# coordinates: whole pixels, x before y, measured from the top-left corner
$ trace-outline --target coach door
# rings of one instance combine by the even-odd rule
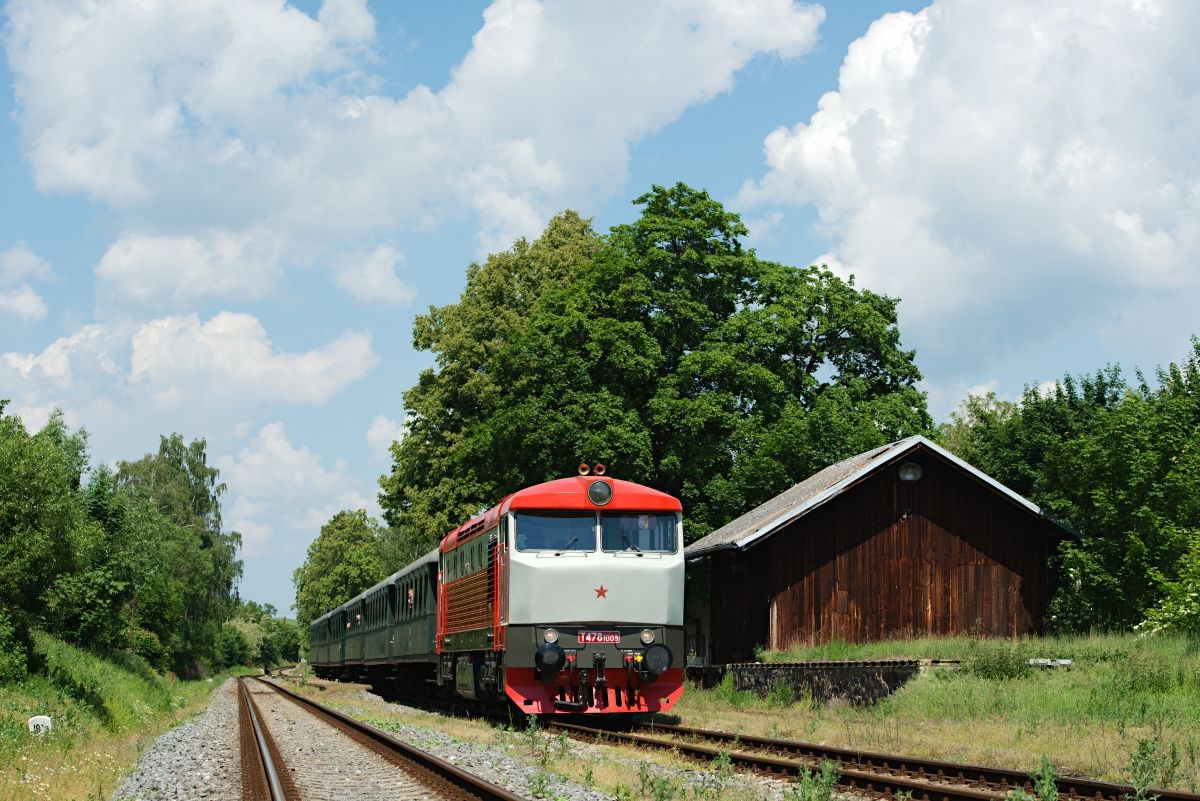
[[[338,618],[338,627],[340,632],[339,636],[340,642],[339,662],[344,664],[346,656],[346,637],[348,626],[345,619],[347,614],[343,611]]]

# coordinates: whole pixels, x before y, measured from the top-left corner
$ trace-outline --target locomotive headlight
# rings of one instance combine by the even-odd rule
[[[559,637],[558,632],[552,628],[548,628],[544,633],[544,640],[548,643],[554,643],[558,641]]]
[[[613,487],[606,481],[594,481],[589,486],[587,492],[589,499],[594,505],[601,506],[607,504],[613,498]]]
[[[538,647],[533,658],[540,678],[544,680],[552,679],[563,667],[567,659],[564,651],[557,643],[548,642]]]
[[[640,637],[641,642],[645,645],[649,645],[655,641],[655,633],[650,629],[646,629],[641,632]]]
[[[671,652],[664,644],[652,644],[646,648],[641,668],[643,672],[651,676],[656,677],[667,670],[671,666],[672,656]]]

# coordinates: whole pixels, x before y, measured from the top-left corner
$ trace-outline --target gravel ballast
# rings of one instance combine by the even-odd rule
[[[710,766],[670,767],[629,756],[616,756],[612,750],[591,744],[546,733],[512,732],[495,745],[468,742],[436,729],[378,720],[377,712],[389,710],[401,713],[423,714],[422,710],[387,701],[363,689],[356,700],[363,705],[339,705],[339,711],[363,719],[404,741],[522,796],[567,801],[613,801],[613,794],[574,782],[541,765],[531,753],[536,749],[581,763],[616,763],[623,766],[624,783],[634,796],[652,798],[657,795],[651,787],[641,794],[642,771],[648,769],[650,780],[665,779],[676,792],[675,798],[703,799],[732,798],[767,801],[780,801],[791,781],[740,773],[718,775]],[[540,745],[531,746],[536,738]]]
[[[378,712],[420,713],[400,704],[391,704],[365,691],[349,706],[334,704],[344,712],[386,729],[395,737],[522,796],[567,801],[608,801],[614,795],[570,780],[534,755],[538,752],[553,754],[552,765],[565,757],[569,762],[618,765],[626,785],[637,797],[648,767],[650,776],[668,780],[679,794],[699,798],[733,797],[771,801],[781,798],[786,782],[747,775],[717,775],[712,768],[648,764],[632,755],[620,756],[604,748],[539,732],[503,733],[495,744],[474,743],[429,727],[379,720]],[[231,679],[215,690],[207,711],[157,739],[114,795],[112,801],[209,801],[241,798],[236,683]],[[354,793],[356,775],[379,772],[377,778],[396,769],[386,764],[371,767],[346,759],[350,748],[333,748],[343,758],[330,760],[325,748],[333,744],[325,725],[279,697],[278,702],[260,695],[264,688],[255,694],[281,747],[293,758],[299,757],[334,765],[325,775],[333,784],[303,782],[309,798],[337,798],[343,801],[362,801],[387,796],[365,788],[372,782],[359,783],[364,793]],[[317,740],[301,742],[310,728]]]
[[[137,766],[113,795],[113,801],[157,801],[170,799],[180,801],[207,801],[241,799],[241,776],[239,754],[236,684],[231,678],[214,690],[209,704],[204,713],[159,737],[143,755]]]

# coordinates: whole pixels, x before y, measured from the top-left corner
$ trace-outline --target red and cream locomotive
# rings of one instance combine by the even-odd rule
[[[684,569],[681,504],[674,497],[641,485],[607,477],[598,464],[596,473],[547,482],[520,490],[444,536],[436,553],[431,553],[314,622],[311,631],[311,661],[318,674],[384,682],[433,683],[444,693],[489,704],[507,699],[528,714],[657,712],[670,709],[682,695]]]

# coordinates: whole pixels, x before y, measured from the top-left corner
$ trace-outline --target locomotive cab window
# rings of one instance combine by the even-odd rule
[[[515,520],[516,548],[522,551],[590,552],[596,549],[595,515],[591,512],[577,512],[555,513],[528,512],[517,514]]]
[[[602,546],[605,551],[619,551],[661,553],[675,553],[678,547],[677,520],[676,514],[650,513],[601,513]]]

